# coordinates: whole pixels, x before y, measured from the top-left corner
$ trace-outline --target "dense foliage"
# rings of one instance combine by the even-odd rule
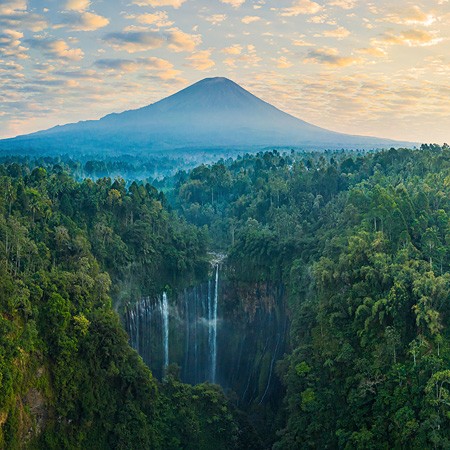
[[[128,345],[128,339],[111,304],[110,292],[116,301],[123,304],[139,297],[144,289],[146,293],[158,292],[168,284],[175,287],[182,280],[189,282],[201,276],[206,267],[206,239],[203,232],[180,220],[166,208],[164,196],[150,186],[133,183],[127,190],[122,179],[75,182],[60,166],[46,169],[14,163],[0,166],[0,446],[10,449],[25,447],[51,449],[211,448],[211,441],[218,448],[247,448],[245,441],[251,430],[228,404],[220,390],[208,385],[192,387],[181,384],[171,375],[162,384],[157,382],[139,357]]]
[[[268,152],[201,166],[158,182],[168,197],[148,184],[107,179],[75,181],[75,169],[51,160],[41,164],[10,162],[0,167],[0,405],[1,442],[4,448],[19,447],[21,441],[38,448],[258,448],[262,446],[244,417],[232,408],[217,387],[208,384],[192,387],[178,382],[174,366],[162,383],[156,381],[130,346],[111,305],[111,297],[118,309],[144,294],[159,293],[168,286],[175,289],[205,278],[208,249],[228,252],[227,277],[241,283],[270,282],[284,284],[290,313],[290,351],[276,367],[286,389],[283,407],[272,423],[282,423],[277,435],[263,438],[277,449],[318,448],[367,449],[450,448],[450,148],[431,145],[417,150],[399,149],[367,154]]]
[[[273,152],[240,158],[233,163],[199,167],[188,174],[179,174],[175,200],[180,210],[193,223],[208,227],[219,246],[229,247],[230,276],[249,281],[279,280],[287,286],[292,319],[291,330],[291,351],[277,367],[287,389],[285,401],[286,426],[281,430],[276,448],[419,448],[450,448],[450,333],[450,251],[450,148],[431,145],[417,150],[400,149],[365,155],[333,154],[296,155]]]

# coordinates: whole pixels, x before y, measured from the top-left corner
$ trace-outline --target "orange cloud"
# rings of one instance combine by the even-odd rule
[[[291,6],[287,8],[282,8],[281,16],[289,17],[301,15],[308,15],[315,14],[323,9],[323,7],[317,3],[313,1],[309,0],[295,0]]]
[[[362,58],[347,56],[340,56],[338,50],[333,48],[317,48],[309,51],[304,61],[306,63],[315,63],[338,67],[344,67],[348,66],[362,62]]]
[[[84,11],[89,8],[90,4],[90,0],[69,0],[66,4],[66,9],[69,10],[81,12]]]
[[[246,0],[221,0],[222,3],[228,4],[232,6],[234,8],[238,8],[245,3]]]
[[[407,45],[411,47],[420,46],[429,46],[434,45],[442,41],[442,38],[437,37],[435,33],[431,33],[425,30],[412,29],[401,32],[397,34],[392,31],[387,32],[381,35],[381,37],[373,40],[374,44],[397,45]]]
[[[204,71],[209,69],[215,66],[215,62],[211,59],[211,55],[212,51],[210,50],[204,50],[202,51],[196,52],[186,58],[189,62],[189,65],[195,69],[200,71]]]
[[[326,37],[334,37],[340,39],[347,37],[351,34],[349,30],[344,27],[341,26],[333,30],[327,30],[323,32],[323,36]]]

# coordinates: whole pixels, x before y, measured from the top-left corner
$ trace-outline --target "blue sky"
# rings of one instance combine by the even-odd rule
[[[342,132],[441,143],[450,141],[450,3],[446,0],[411,1],[309,0],[116,0],[46,0],[0,0],[0,137],[14,136],[63,123],[98,118],[110,112],[131,109],[151,103],[205,77],[226,76],[272,104],[302,119],[323,127]]]

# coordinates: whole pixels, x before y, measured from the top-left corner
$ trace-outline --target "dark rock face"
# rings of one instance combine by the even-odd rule
[[[169,362],[179,365],[182,381],[193,384],[209,381],[218,383],[227,391],[233,392],[239,405],[265,404],[279,399],[281,384],[275,372],[275,364],[286,352],[289,323],[283,287],[265,283],[253,284],[232,282],[221,278],[221,273],[214,272],[207,283],[187,289],[175,296],[168,295],[169,310],[168,331],[168,343],[164,327],[164,310],[161,299],[144,299],[126,312],[124,320],[131,344],[140,354],[157,377],[162,377],[165,369],[164,354],[168,344]]]

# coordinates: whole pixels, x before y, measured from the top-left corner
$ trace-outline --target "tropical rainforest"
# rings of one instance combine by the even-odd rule
[[[424,144],[420,149],[393,149],[377,152],[303,152],[274,150],[225,159],[152,179],[152,174],[134,177],[129,161],[74,161],[62,158],[20,158],[9,156],[0,161],[0,442],[1,448],[64,449],[275,449],[328,448],[333,449],[450,448],[450,147]],[[130,344],[122,322],[127,307],[141,297],[183,289],[208,279],[210,251],[225,253],[228,282],[255,286],[264,283],[281,286],[289,320],[288,344],[273,368],[281,383],[278,402],[242,405],[216,384],[204,383],[193,386],[180,381],[179,368],[172,364],[158,380]],[[127,177],[117,177],[123,167]]]

